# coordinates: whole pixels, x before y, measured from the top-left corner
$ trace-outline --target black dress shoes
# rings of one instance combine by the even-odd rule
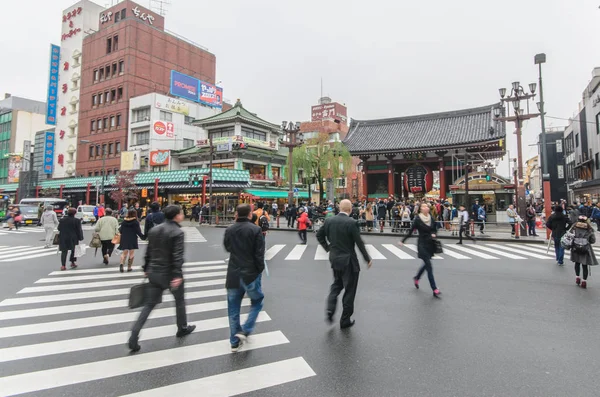
[[[196,326],[194,325],[188,325],[184,328],[182,328],[177,332],[176,336],[179,337],[183,337],[190,334],[195,330]]]
[[[136,339],[130,338],[128,342],[128,346],[131,352],[136,352],[140,350],[141,348],[139,344],[138,345],[138,340],[139,339],[135,338]]]
[[[351,320],[351,321],[344,323],[340,324],[340,328],[343,329],[349,328],[351,327],[355,324],[355,320]]]

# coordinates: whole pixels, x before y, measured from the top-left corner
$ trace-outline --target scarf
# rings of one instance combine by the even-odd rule
[[[430,214],[426,215],[422,214],[424,213],[419,213],[418,215],[421,220],[422,220],[424,224],[429,225],[427,226],[431,225],[431,216]]]

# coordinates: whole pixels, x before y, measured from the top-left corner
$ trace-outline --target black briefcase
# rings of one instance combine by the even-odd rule
[[[132,309],[138,308],[144,306],[147,292],[146,292],[150,286],[150,282],[143,282],[143,283],[132,286],[130,290],[129,299],[129,308]],[[157,304],[162,302],[162,293],[158,299]]]
[[[441,241],[440,241],[436,239],[432,241],[434,241],[434,252],[435,254],[439,254],[443,253],[443,249]]]

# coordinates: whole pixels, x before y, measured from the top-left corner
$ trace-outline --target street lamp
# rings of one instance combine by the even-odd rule
[[[536,83],[530,83],[529,86],[530,93],[526,93],[520,82],[516,81],[511,84],[512,88],[510,93],[507,97],[505,88],[499,89],[502,105],[502,109],[494,110],[495,120],[502,121],[510,121],[515,122],[517,139],[517,164],[518,178],[515,182],[517,190],[517,211],[524,219],[525,215],[525,191],[523,183],[522,143],[522,125],[523,121],[538,117],[541,113],[529,113],[529,100],[535,97]],[[504,116],[504,103],[509,105],[512,104],[514,115],[510,115]],[[521,101],[526,101],[526,109],[521,108]]]
[[[106,171],[105,167],[106,155],[106,149],[104,145],[102,145],[102,176],[100,190],[100,196],[102,199],[103,204],[104,202],[104,193],[105,179]],[[93,142],[89,140],[86,140],[82,139],[81,141],[80,139],[80,144],[93,144]],[[96,190],[97,195],[96,202],[98,202],[98,190]]]
[[[285,134],[286,139],[279,139],[279,144],[289,148],[288,161],[288,180],[289,184],[288,197],[288,204],[291,206],[293,202],[293,149],[304,144],[304,138],[303,133],[300,132],[300,122],[295,122],[297,123],[283,121],[281,125],[283,134]]]
[[[534,56],[534,64],[538,65],[539,75],[540,100],[536,103],[539,111],[541,123],[541,137],[542,151],[541,155],[542,169],[542,177],[544,205],[546,219],[548,219],[551,213],[551,195],[550,176],[548,171],[547,150],[545,124],[545,114],[544,107],[545,105],[543,97],[542,70],[542,64],[546,62],[546,56],[543,52]],[[547,229],[547,238],[550,238],[550,231]]]

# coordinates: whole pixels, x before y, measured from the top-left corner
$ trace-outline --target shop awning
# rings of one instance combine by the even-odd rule
[[[278,190],[262,190],[246,189],[245,192],[259,198],[275,199],[278,198],[288,198],[288,191]],[[300,191],[296,194],[301,198],[309,198],[307,191]]]

